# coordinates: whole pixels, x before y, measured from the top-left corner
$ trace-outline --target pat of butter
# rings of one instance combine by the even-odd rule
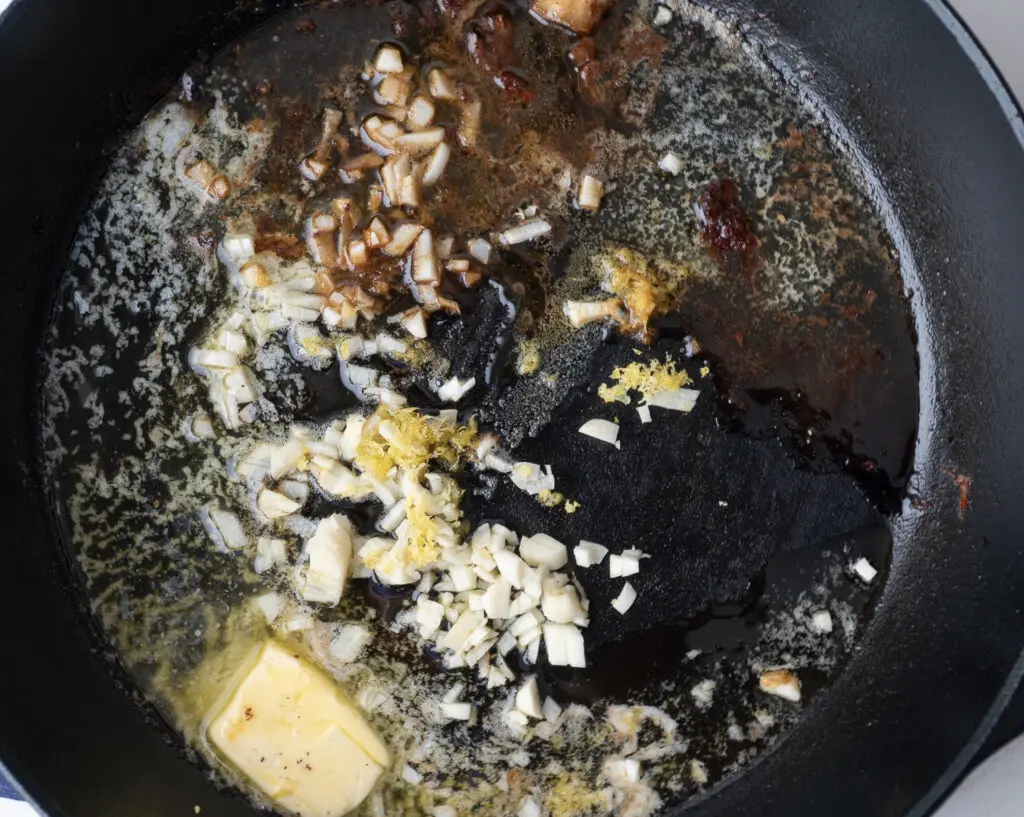
[[[304,817],[339,817],[352,810],[368,796],[390,760],[387,748],[358,710],[326,675],[277,641],[266,641],[255,664],[235,690],[225,708],[212,719],[207,730],[208,740],[216,750],[277,804]]]

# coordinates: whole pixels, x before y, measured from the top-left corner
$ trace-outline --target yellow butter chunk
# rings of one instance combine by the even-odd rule
[[[211,720],[206,734],[211,745],[270,798],[287,810],[309,817],[339,817],[355,809],[369,794],[390,761],[388,750],[371,726],[329,677],[280,643],[269,640],[262,646],[256,663],[239,684],[224,709]]]

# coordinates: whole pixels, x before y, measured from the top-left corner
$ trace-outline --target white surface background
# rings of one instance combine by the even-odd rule
[[[1003,749],[967,779],[934,817],[1020,817],[1024,812],[1024,736]],[[1019,100],[1024,99],[1024,48],[1021,43],[1024,33],[1024,0],[950,0],[982,43]],[[0,817],[37,817],[32,809],[24,803],[0,800]],[[0,0],[1,12],[12,0]],[[889,0],[874,0],[883,4]]]

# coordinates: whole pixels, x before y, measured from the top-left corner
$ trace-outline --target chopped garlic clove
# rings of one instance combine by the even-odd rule
[[[358,660],[364,649],[371,643],[373,636],[369,629],[359,624],[346,624],[340,628],[335,638],[331,641],[328,651],[330,656],[341,663],[353,663]]]
[[[457,377],[452,377],[438,388],[436,392],[439,399],[445,402],[456,403],[462,399],[468,392],[474,388],[476,381],[474,377],[469,378],[466,380],[461,380]]]
[[[353,550],[350,524],[345,514],[335,514],[320,521],[313,536],[306,542],[305,553],[308,563],[300,592],[305,601],[324,603],[333,606],[337,605],[343,595],[350,571]]]
[[[521,540],[519,550],[521,556],[526,563],[534,567],[545,567],[551,570],[558,570],[565,566],[568,560],[567,551],[565,545],[547,534],[539,533],[532,536],[525,537]]]
[[[377,53],[374,62],[374,67],[376,71],[386,74],[400,74],[404,69],[404,63],[401,51],[396,47],[392,45],[382,45]]]
[[[684,388],[665,390],[658,392],[650,398],[648,405],[675,411],[690,412],[694,408],[700,392],[694,389]]]
[[[629,582],[626,582],[618,597],[611,602],[611,606],[622,615],[625,615],[635,602],[637,595],[635,590]]]
[[[586,174],[581,181],[577,199],[577,203],[580,209],[593,212],[599,209],[604,193],[604,183],[594,177]]]
[[[683,169],[683,163],[681,158],[675,153],[670,151],[660,159],[658,164],[659,168],[673,175],[678,175]]]
[[[801,698],[801,686],[797,675],[792,670],[784,669],[769,670],[762,673],[759,679],[759,686],[762,691],[792,702],[799,702]]]
[[[617,424],[607,420],[601,419],[593,419],[584,423],[579,429],[579,433],[583,434],[615,446],[620,449],[621,445],[618,440],[619,428]]]
[[[581,540],[579,545],[574,549],[573,553],[577,566],[584,568],[598,565],[602,562],[609,551],[606,547],[597,543],[585,540]]]
[[[574,624],[558,624],[549,622],[543,625],[543,638],[549,662],[552,666],[568,666],[576,668],[586,668],[584,639],[580,631]]]
[[[833,630],[833,622],[831,614],[826,610],[818,610],[813,613],[808,625],[810,630],[815,633],[822,634],[830,634]]]
[[[521,712],[529,717],[539,720],[544,717],[536,677],[532,676],[523,684],[516,694],[515,701],[516,708]]]
[[[237,550],[245,547],[248,543],[248,538],[237,516],[231,512],[212,506],[208,506],[201,515],[204,526],[211,539],[215,544],[228,550]]]
[[[257,496],[257,508],[270,520],[279,519],[297,512],[301,507],[300,503],[296,502],[283,494],[265,487]]]
[[[861,557],[850,566],[850,572],[855,576],[866,584],[870,584],[876,577],[878,573],[877,569],[865,558]]]
[[[442,711],[447,718],[451,720],[464,721],[472,721],[474,714],[474,708],[471,703],[457,702],[446,702],[441,705]]]
[[[615,318],[620,314],[622,303],[616,298],[610,298],[605,300],[593,302],[589,301],[566,301],[563,306],[563,312],[574,327],[579,328],[587,324],[607,317]]]

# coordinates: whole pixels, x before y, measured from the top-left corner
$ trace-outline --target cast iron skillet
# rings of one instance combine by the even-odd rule
[[[928,508],[906,510],[886,589],[855,657],[788,736],[737,778],[686,807],[696,815],[913,815],[926,813],[970,762],[1024,673],[1024,608],[1017,602],[1024,587],[1023,527],[1024,378],[1017,365],[1024,345],[1024,278],[1016,268],[1024,254],[1024,134],[1017,111],[991,68],[947,8],[916,0],[866,5],[837,0],[765,0],[751,5],[708,1],[717,16],[738,19],[779,70],[808,93],[859,150],[905,256],[921,351],[921,420],[914,490]],[[59,269],[78,215],[102,169],[104,149],[165,93],[182,69],[274,11],[275,4],[209,0],[151,4],[115,0],[20,0],[0,22],[0,174],[4,191],[0,214],[0,304],[3,339],[0,416],[5,435],[0,502],[7,527],[0,570],[0,613],[6,629],[0,671],[0,760],[44,813],[74,817],[183,814],[252,815],[252,808],[234,794],[218,792],[151,723],[100,655],[51,527],[35,462],[38,347]],[[972,503],[960,519],[959,492],[949,472],[973,477]]]

